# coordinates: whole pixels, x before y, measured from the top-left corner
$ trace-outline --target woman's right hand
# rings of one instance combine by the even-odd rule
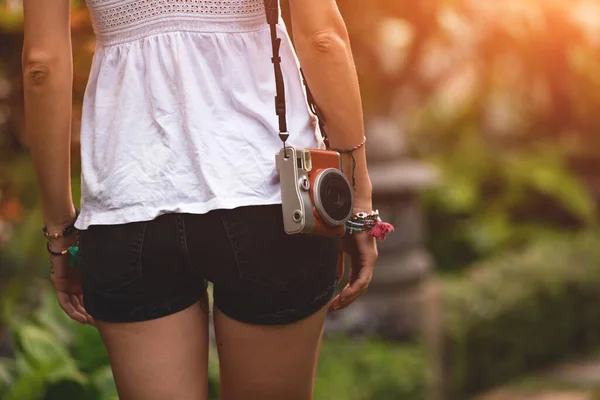
[[[345,253],[349,255],[351,263],[350,276],[349,282],[344,288],[339,295],[335,297],[330,306],[330,311],[337,311],[347,307],[365,293],[368,288],[373,276],[375,263],[378,257],[378,253],[376,239],[366,231],[346,235],[342,240],[341,246],[341,250]]]
[[[365,231],[345,235],[342,239],[340,251],[348,255],[350,259],[350,274],[348,284],[344,287],[339,295],[335,297],[330,306],[330,311],[336,311],[347,307],[365,293],[368,288],[373,276],[375,264],[378,258],[378,252],[376,240],[369,232]],[[367,171],[360,176],[354,197],[354,212],[372,212],[372,186]],[[343,271],[338,271],[341,279]]]

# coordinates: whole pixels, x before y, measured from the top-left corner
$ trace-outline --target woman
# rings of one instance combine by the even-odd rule
[[[52,279],[60,305],[70,317],[82,323],[94,323],[107,347],[120,399],[201,399],[207,397],[208,316],[206,282],[214,283],[214,322],[219,354],[222,399],[311,399],[325,312],[345,308],[367,290],[377,256],[376,242],[367,230],[344,236],[343,248],[352,258],[352,280],[334,300],[338,241],[332,238],[285,234],[282,223],[281,195],[274,157],[281,147],[273,105],[275,89],[270,36],[262,0],[87,0],[98,43],[84,100],[81,134],[82,182],[82,213],[76,214],[70,188],[70,140],[72,65],[70,34],[70,0],[24,0],[25,36],[23,55],[27,134],[38,179],[52,268]],[[354,212],[372,212],[371,186],[366,167],[359,89],[346,29],[334,0],[290,0],[296,52],[307,80],[325,118],[332,149],[351,149],[342,155],[343,169],[355,186]],[[323,146],[308,108],[297,59],[282,21],[276,29],[282,41],[281,52],[291,146],[306,148]],[[80,269],[70,268],[67,253],[80,237]]]

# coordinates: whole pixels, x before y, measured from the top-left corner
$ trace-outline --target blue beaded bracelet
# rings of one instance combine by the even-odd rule
[[[361,213],[356,214],[347,221],[345,228],[347,234],[352,234],[354,233],[368,231],[370,235],[381,241],[385,240],[386,236],[394,230],[394,227],[390,224],[382,221],[377,210],[373,214]]]

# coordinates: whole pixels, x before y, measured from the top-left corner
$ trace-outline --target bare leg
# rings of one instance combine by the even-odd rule
[[[280,326],[266,326],[252,325],[236,321],[223,314],[215,306],[215,330],[217,338],[220,363],[221,400],[241,400],[250,399],[273,400],[308,400],[312,399],[319,350],[327,307],[307,318],[292,324]]]
[[[145,322],[118,324],[97,321],[97,325],[108,352],[119,395],[120,400],[201,400],[207,398],[208,331],[207,305],[198,303],[193,306],[178,313],[162,318]]]

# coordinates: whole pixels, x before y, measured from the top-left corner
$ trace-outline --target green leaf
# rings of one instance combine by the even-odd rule
[[[61,381],[71,381],[83,385],[88,382],[88,378],[78,370],[74,361],[75,360],[68,360],[67,362],[60,364],[50,365],[46,366],[41,370],[44,374],[48,383],[57,383]]]
[[[18,340],[18,344],[21,350],[34,367],[41,367],[62,365],[73,362],[65,346],[59,342],[55,336],[39,327],[30,323],[24,323],[16,330],[15,334]]]
[[[37,400],[41,399],[45,391],[44,375],[39,371],[31,371],[20,376],[19,378],[12,387],[5,400]]]
[[[88,325],[85,326],[77,324],[74,331],[75,335],[75,340],[73,348],[74,357],[78,360],[78,364],[83,372],[90,372],[95,370],[98,368],[109,364],[109,359],[104,345],[98,332],[95,328]]]
[[[565,166],[561,156],[556,154],[555,150],[542,149],[531,155],[526,156],[518,155],[507,158],[506,170],[507,176],[514,184],[527,186],[554,199],[564,207],[570,213],[584,222],[592,224],[595,220],[597,211],[595,201],[579,179]]]
[[[109,400],[118,398],[118,396],[113,376],[112,371],[109,365],[107,365],[96,370],[91,376],[91,384],[95,389],[98,394],[98,400]]]
[[[5,358],[0,358],[0,394],[1,394],[14,383],[15,376],[16,372],[16,364],[14,360]]]
[[[361,400],[380,399],[384,400],[409,399],[427,399],[427,361],[423,347],[418,344],[409,344],[399,345],[377,340],[354,341],[338,337],[325,339],[323,343],[315,392],[315,398],[326,400],[332,399]]]
[[[60,380],[48,386],[43,400],[62,400],[66,399],[89,400],[96,400],[97,398],[94,394],[93,390],[87,385],[71,380]]]
[[[32,364],[21,351],[18,350],[15,356],[15,364],[17,372],[19,376],[33,372],[35,368]]]
[[[479,254],[487,254],[498,248],[506,243],[514,233],[514,226],[510,224],[507,215],[501,211],[496,212],[490,212],[478,214],[473,218],[465,223],[467,236]]]

